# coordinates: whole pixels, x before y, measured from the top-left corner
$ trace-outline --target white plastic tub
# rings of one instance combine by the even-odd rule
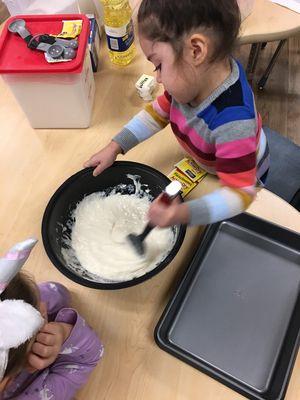
[[[79,6],[77,0],[2,0],[6,5],[11,16],[22,14],[53,14],[58,13],[60,14],[77,13],[79,12]]]
[[[26,14],[30,15],[35,14],[73,14],[77,13],[88,14],[94,14],[97,20],[100,29],[103,25],[103,11],[101,3],[101,0],[2,0],[6,5],[11,16]]]
[[[6,74],[2,76],[4,80],[8,85],[13,93],[19,104],[24,111],[30,123],[33,128],[87,128],[90,124],[95,88],[89,53],[87,51],[84,66],[81,73],[75,74],[53,74],[49,75],[41,74],[27,74],[26,76],[18,74]]]
[[[18,36],[7,32],[7,23],[0,41],[0,74],[13,93],[33,128],[85,128],[90,125],[95,89],[94,81],[89,52],[86,45],[89,23],[85,16],[77,15],[76,17],[83,18],[83,29],[79,39],[79,46],[76,59],[69,62],[49,64],[44,60],[44,54],[27,48],[25,42]],[[31,32],[40,30],[42,26],[46,28],[45,32],[51,33],[50,27],[47,31],[47,24],[55,29],[61,25],[62,17],[58,15],[52,16],[28,16],[24,17]],[[76,19],[69,15],[68,19]],[[17,18],[12,18],[9,22]]]

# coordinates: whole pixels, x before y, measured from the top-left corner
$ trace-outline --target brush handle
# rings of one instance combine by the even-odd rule
[[[160,201],[167,205],[171,204],[172,200],[178,196],[180,194],[182,187],[181,183],[177,181],[173,181],[168,185],[167,185],[160,198]]]
[[[147,224],[143,232],[139,235],[138,235],[140,240],[143,241],[148,234],[154,229],[152,228],[154,228],[156,227],[149,224]]]
[[[172,200],[172,198],[165,192],[163,192],[159,200],[161,202],[167,205],[171,204]]]
[[[147,224],[143,232],[139,235],[138,235],[140,240],[143,241],[146,237],[146,236],[156,227],[149,224]],[[166,192],[163,192],[159,200],[161,202],[168,205],[171,203],[172,199]]]
[[[173,181],[168,185],[162,193],[162,194],[159,200],[160,201],[165,204],[169,205],[172,201],[180,192],[182,187],[180,183],[177,181]],[[149,224],[147,224],[143,232],[139,235],[138,236],[141,241],[142,241],[146,238],[145,237],[156,227]]]

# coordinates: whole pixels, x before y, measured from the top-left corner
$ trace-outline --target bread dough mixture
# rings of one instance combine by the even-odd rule
[[[85,197],[77,206],[73,215],[73,223],[71,237],[71,245],[79,262],[84,269],[106,281],[126,281],[143,275],[157,266],[169,253],[175,242],[175,235],[171,228],[160,229],[155,227],[145,239],[146,252],[144,256],[138,255],[128,240],[127,235],[131,233],[140,234],[143,230],[147,222],[146,217],[150,202],[148,197],[142,197],[132,194],[113,193],[108,196],[101,192],[97,192]],[[65,251],[64,257],[68,263],[68,255]]]

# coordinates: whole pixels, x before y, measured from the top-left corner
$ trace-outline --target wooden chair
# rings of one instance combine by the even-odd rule
[[[260,51],[266,44],[267,42],[280,41],[270,61],[268,66],[263,75],[258,82],[258,86],[261,91],[264,87],[281,50],[288,38],[300,32],[300,14],[274,3],[269,0],[255,0],[253,11],[242,23],[240,39],[240,44],[252,44],[251,48],[248,63],[246,70],[249,81],[252,82]]]
[[[299,210],[300,204],[300,147],[287,138],[265,126],[264,127],[264,131],[266,135],[270,151],[270,169],[265,183],[265,187],[291,204]]]

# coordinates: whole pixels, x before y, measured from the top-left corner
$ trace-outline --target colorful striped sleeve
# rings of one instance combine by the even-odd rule
[[[142,141],[146,140],[167,126],[169,119],[171,103],[171,97],[165,90],[164,94],[156,98],[152,103],[148,103],[143,110],[133,117],[113,139],[114,141],[118,143],[125,153]]]
[[[246,210],[255,197],[256,193],[256,151],[257,147],[256,130],[256,123],[255,119],[250,119],[245,121],[235,121],[224,125],[216,130],[216,173],[221,183],[221,187],[213,192],[197,200],[188,202],[191,218],[191,224],[195,225],[212,223],[232,217]]]

